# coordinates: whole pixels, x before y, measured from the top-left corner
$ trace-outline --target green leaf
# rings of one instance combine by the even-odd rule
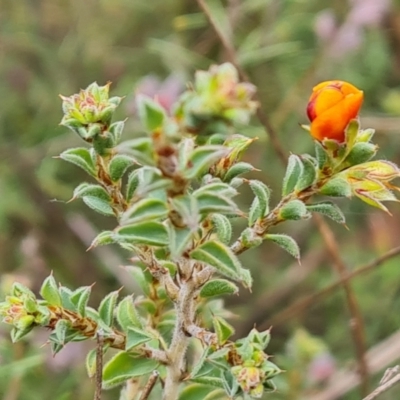
[[[167,228],[161,223],[153,221],[148,221],[140,223],[126,226],[121,227],[116,230],[116,241],[122,241],[133,244],[141,244],[157,246],[164,246],[169,244],[169,240]]]
[[[77,312],[82,316],[85,317],[86,313],[86,308],[91,292],[91,286],[84,286],[86,287],[81,287],[74,291],[71,296],[70,299],[71,301],[76,307]]]
[[[139,328],[135,327],[129,327],[127,330],[126,348],[124,349],[127,350],[127,351],[142,344],[154,339],[154,337],[150,336],[143,330]]]
[[[155,156],[153,144],[151,138],[147,137],[138,138],[123,142],[117,148],[118,153],[125,153],[131,155],[139,164],[151,166],[155,164],[154,160]]]
[[[206,282],[202,288],[200,292],[200,296],[205,298],[209,297],[227,295],[237,294],[239,290],[237,286],[234,283],[224,279],[213,279],[213,280]]]
[[[336,222],[340,224],[345,224],[345,217],[341,210],[340,209],[336,204],[326,201],[328,202],[324,202],[313,204],[311,204],[306,206],[308,211],[313,212],[317,212],[322,214],[326,216]]]
[[[118,182],[123,176],[129,167],[135,164],[137,162],[131,157],[126,155],[120,154],[116,154],[111,160],[109,164],[109,173],[110,177],[113,182]]]
[[[269,206],[270,190],[265,184],[260,181],[256,180],[251,180],[249,183],[251,189],[258,200],[258,206],[260,214],[260,217],[263,217],[267,215],[269,211]]]
[[[195,144],[194,140],[191,138],[183,138],[180,142],[178,146],[178,151],[179,169],[181,170],[185,170],[186,166],[187,166],[190,154],[193,152]]]
[[[204,400],[206,396],[212,392],[216,391],[215,390],[206,385],[198,383],[188,384],[180,393],[179,400]],[[225,400],[222,396],[219,400]]]
[[[181,227],[187,227],[191,230],[197,229],[199,225],[200,218],[197,200],[194,196],[190,195],[181,195],[169,200],[172,207],[169,217],[170,221],[176,226]]]
[[[61,306],[61,297],[55,280],[53,276],[51,275],[44,280],[40,290],[40,294],[45,301],[50,305],[57,306]]]
[[[181,228],[175,227],[171,222],[168,226],[169,238],[169,247],[171,254],[171,259],[175,260],[179,258],[183,253],[186,249],[192,238],[195,230],[188,228]]]
[[[303,165],[300,159],[297,155],[291,154],[288,160],[288,165],[286,171],[285,176],[283,180],[282,195],[285,196],[292,192],[293,192],[303,171]]]
[[[262,210],[261,206],[260,205],[259,200],[256,196],[253,200],[249,210],[248,219],[248,225],[249,227],[253,226],[256,222],[257,220],[261,218]]]
[[[96,176],[96,167],[89,149],[85,148],[73,148],[67,150],[60,154],[60,158],[64,160],[74,164],[78,166],[84,170],[90,175],[94,177]]]
[[[209,145],[205,145],[196,148],[191,154],[189,158],[187,167],[184,172],[185,177],[188,179],[192,179],[197,177],[203,173],[209,168],[216,162],[223,157],[227,155],[228,151],[225,147],[221,146]]]
[[[351,197],[352,193],[351,186],[345,179],[341,178],[334,178],[332,179],[331,179],[320,188],[319,193],[329,196],[336,197]]]
[[[279,211],[279,217],[283,220],[295,220],[306,219],[310,217],[310,213],[307,210],[306,206],[302,201],[298,200],[292,200],[284,205]]]
[[[198,196],[203,193],[208,192],[208,193],[213,192],[220,195],[230,198],[238,194],[237,190],[233,188],[233,187],[226,183],[224,183],[218,180],[219,181],[210,182],[201,187],[194,192],[193,195],[197,197]]]
[[[135,327],[142,328],[142,322],[133,302],[133,296],[127,296],[119,303],[117,308],[116,315],[117,320],[122,329],[126,331],[131,327]]]
[[[93,210],[103,215],[108,216],[113,216],[115,215],[112,208],[109,203],[109,202],[97,197],[89,196],[84,196],[82,199],[87,206]]]
[[[138,94],[137,97],[137,104],[138,108],[139,116],[143,125],[148,131],[152,132],[157,129],[162,127],[164,121],[166,117],[165,109],[158,103],[153,100],[149,97]]]
[[[238,176],[248,172],[254,171],[256,170],[251,164],[244,162],[239,162],[235,164],[226,172],[226,173],[223,179],[225,182],[229,182],[234,178]]]
[[[146,296],[150,296],[151,291],[150,287],[150,283],[151,283],[153,278],[152,277],[150,273],[148,278],[147,278],[145,273],[141,267],[137,266],[127,266],[126,269],[133,277],[134,281],[138,284],[141,289]]]
[[[86,183],[85,182],[76,187],[73,194],[73,199],[78,198],[82,198],[86,196],[89,196],[98,198],[107,202],[111,201],[110,197],[108,193],[103,187],[99,185]]]
[[[121,223],[122,225],[138,223],[151,220],[165,218],[168,214],[168,209],[166,203],[158,199],[152,198],[145,198],[135,203],[125,211],[121,218]]]
[[[72,329],[70,321],[69,321],[61,319],[57,321],[56,325],[52,334],[52,336],[56,338],[56,342],[62,345],[64,345],[72,340],[78,333],[78,332]],[[52,337],[50,337],[51,341]]]
[[[125,352],[120,352],[109,361],[105,366],[103,370],[103,389],[109,389],[130,379],[145,375],[153,371],[158,365],[157,361],[149,359],[137,358]]]
[[[214,227],[214,229],[218,238],[222,243],[227,244],[231,241],[232,233],[232,226],[230,220],[225,216],[221,214],[215,213],[211,215],[211,221]]]
[[[313,160],[310,156],[305,155],[301,157],[301,161],[303,165],[302,172],[295,187],[296,191],[300,192],[311,186],[317,180],[317,174],[316,165],[313,163],[317,160]]]
[[[220,273],[235,280],[240,280],[240,274],[241,266],[239,260],[227,246],[220,242],[216,241],[208,241],[199,246],[190,253],[190,258],[203,262],[215,268]]]
[[[277,244],[291,255],[298,260],[300,259],[300,250],[298,245],[296,241],[291,237],[287,235],[283,234],[266,234],[265,238],[274,242]]]
[[[111,327],[112,325],[115,307],[116,307],[117,299],[119,294],[119,290],[110,293],[102,300],[99,306],[98,311],[101,319],[107,326]]]
[[[96,237],[92,242],[89,248],[90,249],[94,248],[94,247],[115,243],[114,232],[112,231],[104,231],[97,235]]]
[[[221,214],[234,214],[238,213],[238,209],[236,204],[230,199],[222,195],[211,192],[205,191],[196,196],[198,203],[199,209],[202,214],[220,213]]]
[[[118,122],[114,122],[109,128],[109,131],[111,135],[113,147],[117,146],[120,142],[122,135],[123,130],[125,125],[125,121],[116,121]]]
[[[233,327],[226,321],[222,318],[218,316],[214,316],[213,319],[213,323],[214,329],[217,335],[218,340],[218,344],[221,345],[225,344],[228,339],[233,335],[235,331]]]
[[[77,311],[77,310],[76,306],[72,303],[71,298],[73,294],[73,292],[69,289],[63,286],[59,286],[58,291],[60,295],[61,301],[61,305],[62,307],[72,311]]]
[[[243,286],[248,289],[251,289],[253,281],[253,279],[250,270],[243,268],[241,268],[240,273],[240,281]]]
[[[128,181],[126,186],[125,197],[128,203],[129,202],[130,202],[134,195],[137,188],[138,188],[140,181],[139,177],[139,173],[140,169],[136,169],[129,174]]]
[[[94,349],[90,350],[86,357],[85,364],[87,373],[89,377],[89,378],[93,378],[95,376],[96,372],[96,358],[97,349]]]

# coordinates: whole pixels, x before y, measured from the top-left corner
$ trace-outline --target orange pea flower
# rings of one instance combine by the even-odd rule
[[[323,82],[314,87],[307,108],[307,113],[311,122],[310,133],[316,140],[321,141],[325,139],[332,139],[342,143],[345,141],[345,130],[350,121],[357,117],[363,101],[363,92],[349,83],[342,81],[335,80]]]

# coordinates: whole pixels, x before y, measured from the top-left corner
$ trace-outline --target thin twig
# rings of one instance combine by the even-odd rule
[[[400,382],[400,373],[399,373],[395,375],[390,379],[385,380],[385,382],[381,384],[370,394],[362,400],[373,400],[380,396],[380,395],[388,390],[393,386]]]
[[[225,51],[227,59],[234,65],[238,72],[241,79],[247,82],[251,82],[247,74],[238,61],[236,50],[231,42],[221,29],[219,24],[214,18],[205,0],[196,0],[199,6],[206,16],[209,22]],[[287,157],[286,153],[281,144],[267,114],[263,111],[263,107],[257,107],[257,116],[270,138],[273,148],[283,163],[286,163]],[[255,100],[261,103],[258,95],[256,95]]]
[[[355,295],[349,280],[343,280],[341,284],[342,284],[346,297],[347,304],[351,317],[350,328],[352,335],[353,342],[356,352],[361,380],[361,392],[364,397],[367,392],[368,394],[369,374],[365,356],[367,350],[366,346],[365,329],[361,312]],[[346,275],[347,269],[340,255],[340,249],[332,231],[322,217],[317,214],[314,218],[327,247],[327,249],[332,259],[336,271],[341,279]]]
[[[344,275],[340,277],[340,279],[332,283],[319,291],[312,294],[305,298],[299,300],[277,314],[264,324],[266,327],[278,325],[287,320],[297,315],[297,316],[314,304],[320,304],[320,301],[342,286],[344,282],[349,281],[358,276],[371,271],[378,267],[383,266],[386,261],[399,255],[400,253],[400,245],[390,250],[381,256],[375,259],[369,263],[356,269],[352,272],[348,272]]]
[[[156,370],[154,370],[150,376],[148,381],[143,389],[143,390],[139,399],[140,400],[147,400],[150,394],[156,383],[159,376],[159,372]]]
[[[104,336],[102,332],[98,331],[97,332],[96,337],[97,337],[96,360],[96,376],[95,374],[96,386],[95,391],[94,400],[101,400],[102,386],[102,382],[103,378],[102,374],[103,370],[103,354],[104,340]]]

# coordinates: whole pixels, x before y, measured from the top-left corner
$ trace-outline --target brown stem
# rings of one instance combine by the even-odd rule
[[[399,255],[400,253],[400,245],[390,250],[382,256],[375,259],[369,263],[343,275],[336,281],[317,292],[316,292],[305,298],[297,301],[278,313],[260,327],[266,327],[278,325],[285,321],[301,314],[305,310],[315,304],[319,304],[321,300],[342,286],[344,282],[348,281],[364,273],[369,272],[382,265],[388,260]]]
[[[180,381],[185,368],[185,357],[188,344],[187,330],[186,327],[192,324],[195,316],[195,301],[194,297],[195,293],[195,287],[194,283],[191,279],[181,283],[178,298],[176,304],[176,319],[174,331],[170,346],[167,353],[169,363],[168,363],[163,396],[163,400],[174,400],[178,399]]]
[[[104,341],[104,337],[102,333],[98,331],[96,335],[97,337],[96,361],[96,373],[95,377],[96,385],[94,397],[94,400],[101,400],[102,389],[102,385],[103,361],[103,353]]]
[[[373,400],[377,398],[383,393],[390,389],[392,387],[400,382],[400,373],[394,376],[390,379],[386,381],[379,386],[370,394],[363,399],[364,400]]]
[[[148,381],[143,389],[143,390],[139,399],[140,400],[147,400],[150,394],[156,383],[159,376],[159,372],[156,370],[152,372]]]
[[[342,286],[345,292],[347,304],[351,316],[350,327],[354,346],[358,360],[359,372],[361,379],[361,391],[363,396],[368,393],[369,379],[369,375],[368,366],[366,360],[366,348],[365,329],[361,311],[354,292],[350,283],[348,280],[342,280]],[[333,265],[340,278],[346,277],[347,269],[340,255],[340,249],[331,230],[321,216],[317,215],[315,217],[316,223],[327,247],[327,249],[333,261]]]

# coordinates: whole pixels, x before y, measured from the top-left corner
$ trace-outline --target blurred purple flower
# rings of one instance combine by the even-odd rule
[[[382,23],[387,12],[389,12],[391,0],[349,0],[351,8],[345,20],[341,26],[337,26],[335,19],[333,10],[329,9],[323,10],[316,16],[314,28],[315,34],[325,45],[329,42],[327,49],[327,55],[333,58],[340,59],[350,52],[360,47],[364,39],[364,28],[378,26]]]
[[[316,355],[311,362],[308,367],[308,378],[310,382],[314,384],[319,383],[326,380],[335,372],[336,368],[335,364],[335,360],[332,355],[328,352],[324,352]]]
[[[135,95],[140,94],[148,96],[155,99],[156,101],[170,113],[172,106],[176,101],[185,88],[184,81],[179,76],[172,74],[162,81],[155,75],[149,75],[140,80],[135,91]],[[127,103],[127,112],[130,114],[135,114],[137,109],[136,110],[135,97]]]

